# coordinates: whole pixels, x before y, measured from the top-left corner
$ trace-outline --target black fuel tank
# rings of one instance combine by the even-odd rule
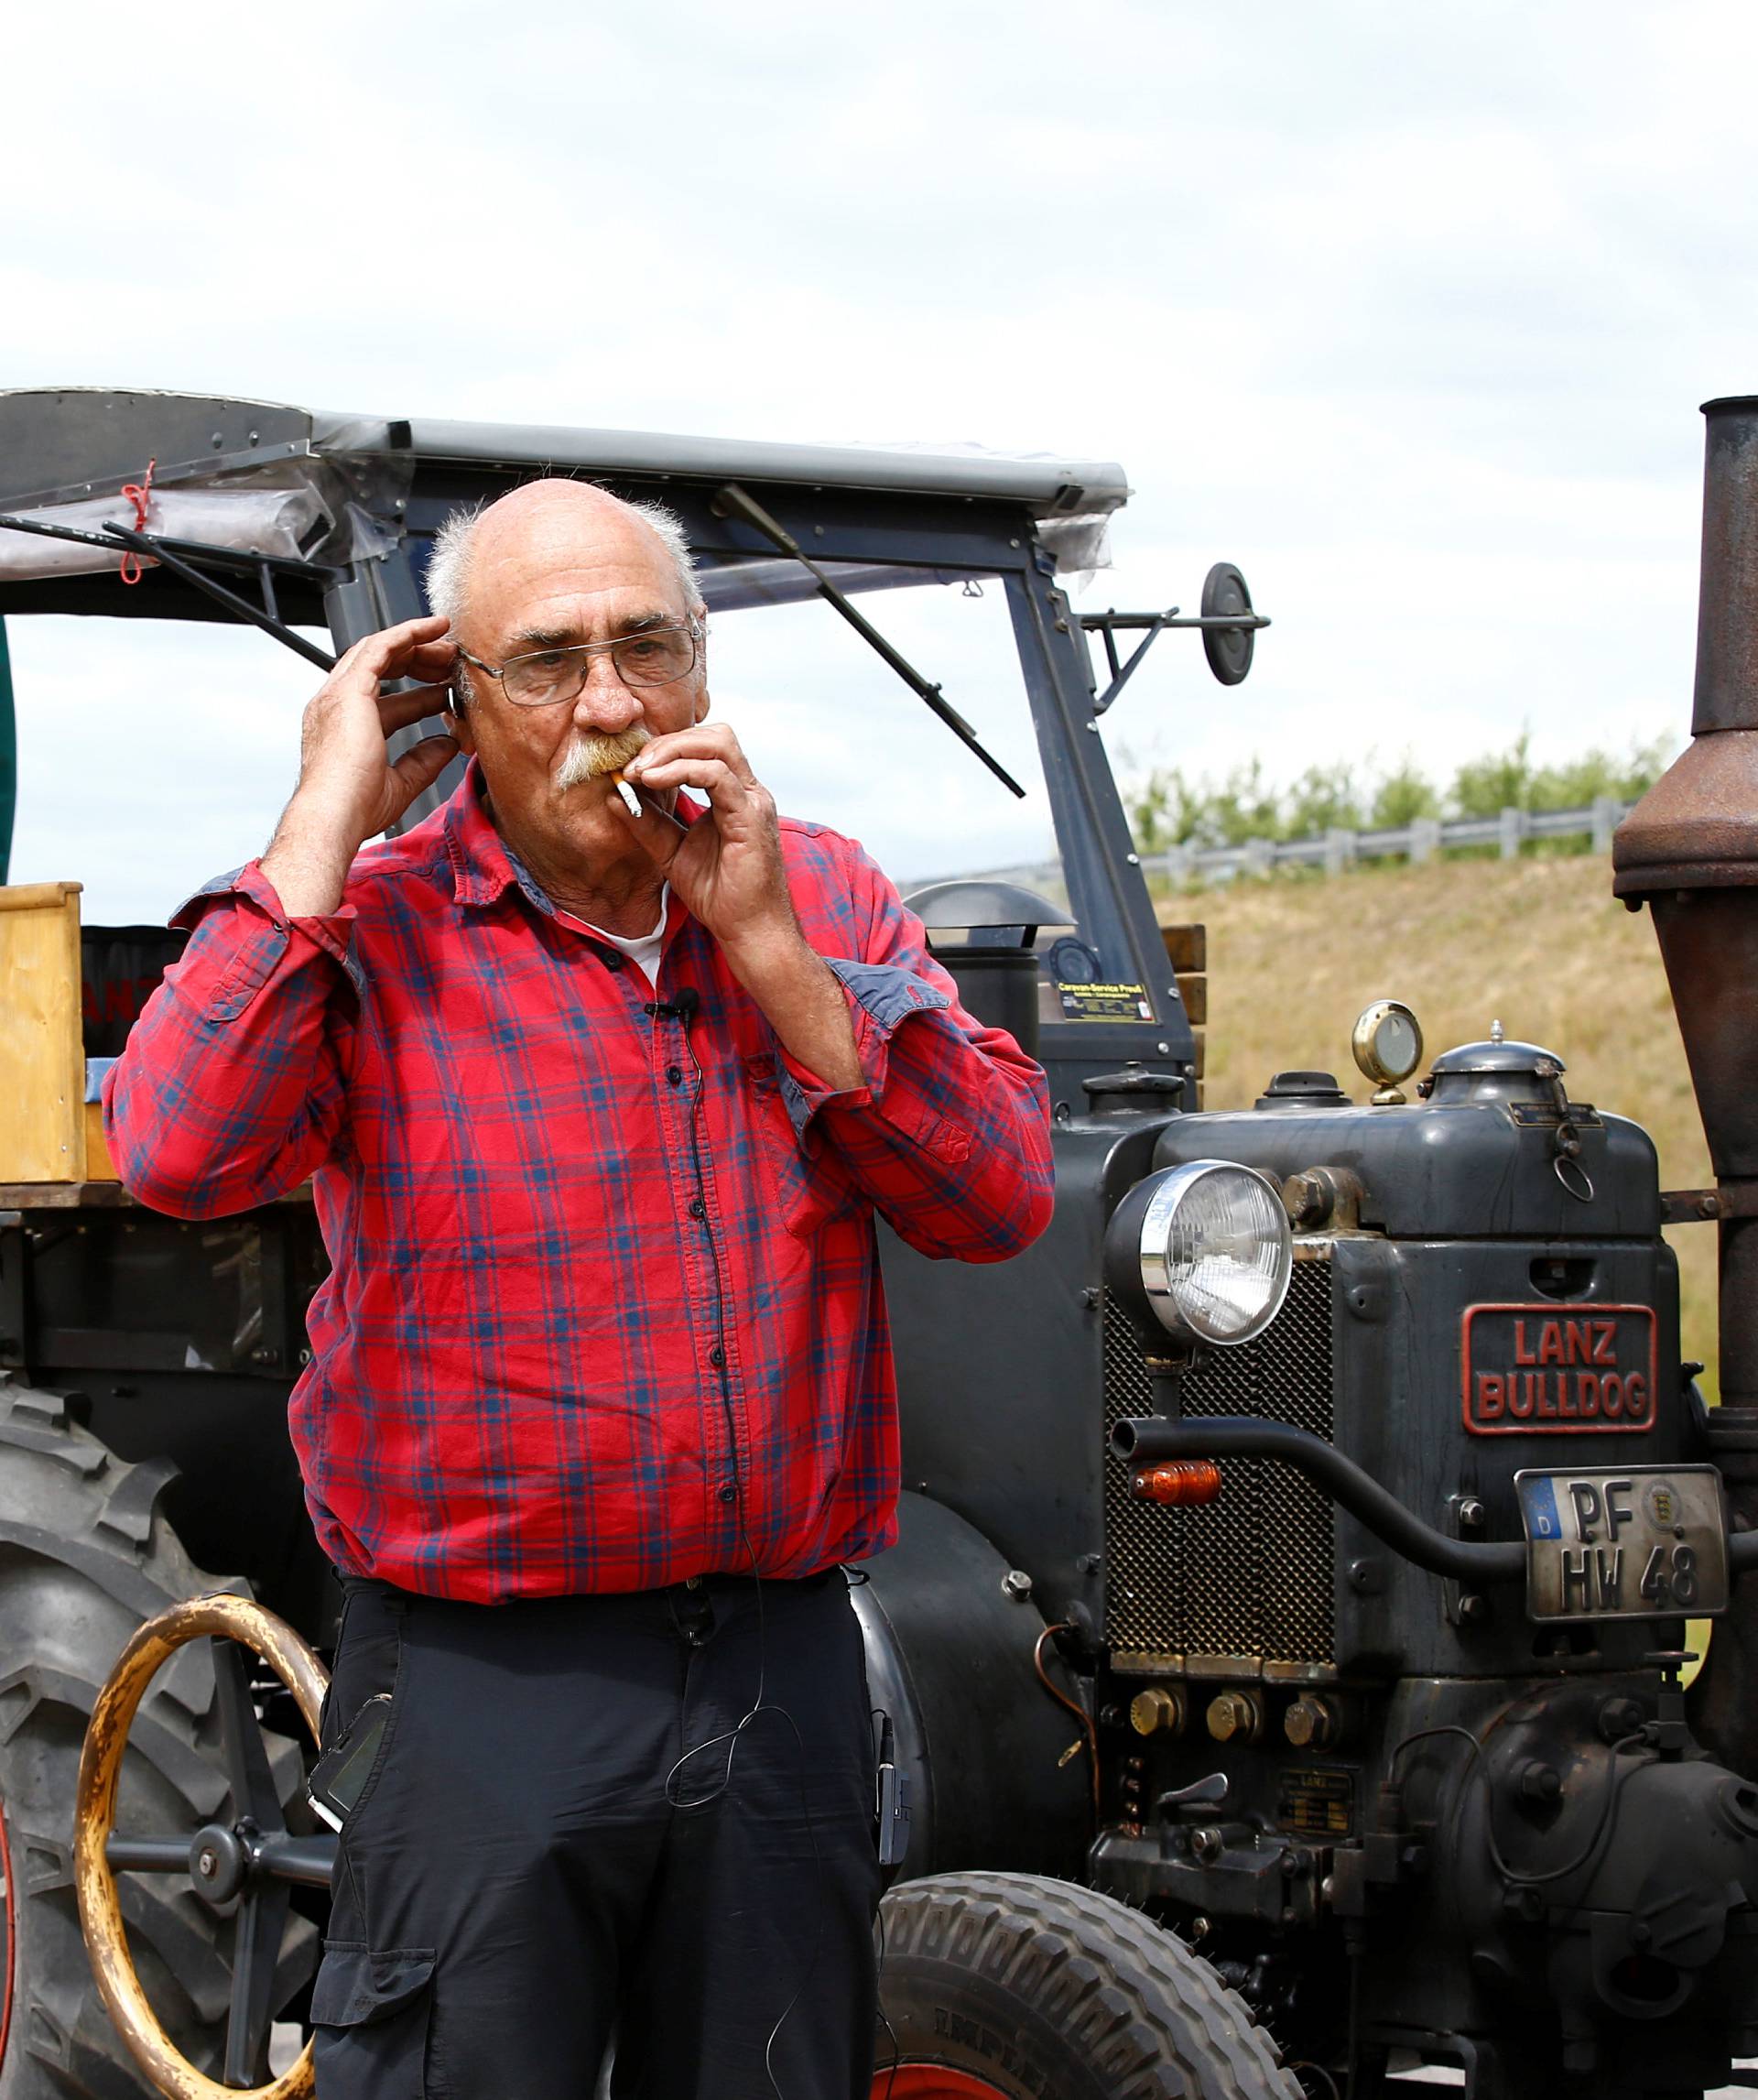
[[[1653,1142],[1636,1124],[1566,1099],[1561,1060],[1536,1045],[1497,1041],[1463,1046],[1436,1060],[1426,1102],[1383,1107],[1314,1105],[1310,1093],[1284,1101],[1267,1094],[1254,1110],[1183,1117],[1162,1133],[1155,1159],[1162,1167],[1209,1156],[1238,1160],[1283,1181],[1318,1163],[1348,1170],[1361,1185],[1359,1224],[1399,1239],[1482,1235],[1655,1237],[1660,1228],[1658,1167]]]

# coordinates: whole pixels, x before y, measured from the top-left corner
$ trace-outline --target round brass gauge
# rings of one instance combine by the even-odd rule
[[[1373,1097],[1375,1105],[1398,1104],[1405,1098],[1398,1090],[1400,1083],[1415,1071],[1422,1059],[1424,1039],[1413,1011],[1401,1002],[1388,999],[1373,1002],[1360,1016],[1351,1034],[1351,1050],[1357,1066],[1379,1089]]]

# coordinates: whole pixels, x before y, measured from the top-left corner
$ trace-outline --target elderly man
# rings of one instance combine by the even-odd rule
[[[331,1926],[313,1998],[321,2100],[585,2100],[613,2031],[613,2092],[657,2100],[866,2100],[873,2043],[873,1736],[860,1643],[841,1567],[891,1540],[897,1476],[895,1405],[873,1217],[928,1254],[993,1262],[1029,1245],[1048,1217],[1050,1176],[1043,1076],[1010,1039],[967,1016],[889,883],[851,841],[777,815],[728,726],[710,722],[703,607],[675,520],[579,483],[537,482],[442,532],[429,577],[435,613],[357,644],[307,709],[300,779],[267,853],[186,908],[194,933],[111,1076],[106,1127],[126,1183],[143,1202],[187,1217],[242,1211],[310,1181],[334,1271],[317,1295],[291,1420],[312,1517],[346,1592],[325,1740],[368,1744],[364,1782],[342,1826]],[[364,850],[461,747],[472,760],[450,801],[401,838]],[[433,713],[447,694],[456,728],[389,763],[386,734]]]

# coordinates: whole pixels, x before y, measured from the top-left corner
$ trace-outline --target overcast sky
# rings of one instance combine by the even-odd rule
[[[8,202],[0,234],[0,384],[99,383],[233,393],[337,408],[805,440],[959,441],[1123,461],[1136,491],[1083,605],[1193,604],[1212,559],[1238,560],[1275,624],[1243,689],[1215,687],[1190,637],[1167,638],[1109,723],[1111,744],[1214,772],[1254,752],[1283,776],[1313,760],[1412,748],[1437,774],[1531,727],[1541,757],[1687,725],[1704,397],[1758,387],[1750,82],[1758,71],[1758,11],[1742,5],[1407,4],[899,0],[864,10],[797,0],[597,5],[225,7],[19,9],[6,27]],[[306,668],[254,635],[15,620],[22,779],[14,880],[82,876],[89,919],[158,919],[184,888],[258,850],[290,781]],[[722,641],[714,691],[788,806],[856,831],[905,876],[1037,849],[1043,802],[1015,815],[950,741],[925,792],[910,703],[841,632],[785,615]],[[997,723],[1014,707],[993,606],[949,599],[896,614],[953,695]],[[863,724],[845,752],[834,716]]]

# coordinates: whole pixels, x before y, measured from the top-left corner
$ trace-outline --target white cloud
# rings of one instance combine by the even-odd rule
[[[1758,16],[1730,0],[1609,9],[1592,0],[1419,10],[1381,0],[1275,0],[1230,14],[1188,1],[897,0],[880,16],[784,0],[669,2],[605,19],[546,0],[505,11],[319,0],[298,18],[187,0],[169,15],[104,4],[8,24],[9,163],[16,170],[0,265],[8,382],[159,384],[379,410],[804,439],[920,433],[1123,460],[1139,493],[1114,534],[1120,564],[1085,603],[1192,604],[1210,559],[1238,560],[1274,619],[1249,685],[1221,696],[1188,637],[1165,638],[1117,711],[1112,736],[1212,770],[1256,749],[1280,770],[1346,751],[1413,745],[1442,768],[1531,724],[1540,756],[1687,722],[1702,397],[1752,385],[1758,217],[1740,83],[1758,61]],[[222,865],[255,849],[291,776],[301,668],[264,642],[201,628],[157,656],[129,628],[15,626],[27,773],[16,873],[104,875],[111,913],[156,912],[198,851]],[[840,690],[856,643],[826,628],[812,658],[739,667],[754,731],[791,805],[846,821],[901,861],[954,833],[987,849],[1019,831],[957,747],[914,774],[887,741],[815,708],[812,678]],[[146,754],[133,713],[94,745],[85,732],[125,690],[152,727]]]

